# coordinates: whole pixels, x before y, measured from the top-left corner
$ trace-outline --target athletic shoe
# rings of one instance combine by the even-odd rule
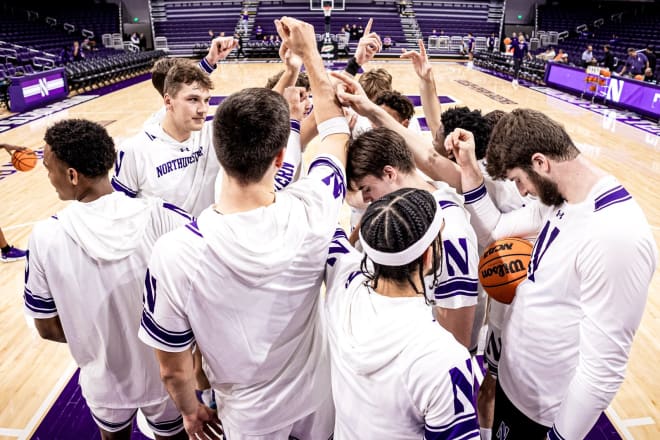
[[[0,261],[4,262],[8,262],[15,261],[26,257],[27,251],[16,248],[12,246],[11,246],[8,252],[6,253],[1,253]]]

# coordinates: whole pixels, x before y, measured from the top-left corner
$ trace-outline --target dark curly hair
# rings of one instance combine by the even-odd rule
[[[413,105],[409,98],[397,91],[387,91],[379,94],[376,99],[375,102],[378,106],[385,105],[394,110],[400,117],[402,121],[407,119],[409,120],[414,116],[415,110]]]
[[[113,140],[105,128],[98,123],[82,119],[68,119],[57,122],[46,131],[44,138],[46,144],[50,146],[52,152],[58,159],[84,176],[92,178],[106,175],[113,166],[116,157],[116,153]]]
[[[434,219],[436,212],[439,208],[438,204],[430,192],[424,190],[408,188],[403,188],[386,195],[370,204],[361,220],[360,233],[368,246],[378,251],[393,253],[405,250],[424,236]],[[423,289],[420,293],[411,278],[416,274],[424,287],[423,254],[411,262],[400,266],[385,266],[372,261],[373,270],[372,272],[366,254],[362,261],[361,269],[371,284],[372,288],[377,289],[379,280],[386,279],[401,284],[408,282],[419,294],[424,294]],[[433,258],[432,269],[434,276],[433,286],[437,284],[442,258],[442,245],[440,233],[432,243],[433,251]]]
[[[454,129],[459,128],[470,131],[474,135],[475,141],[475,148],[476,158],[479,160],[485,157],[488,144],[490,137],[491,127],[487,120],[482,115],[480,110],[471,110],[467,107],[454,107],[443,112],[441,116],[445,136],[449,135]]]

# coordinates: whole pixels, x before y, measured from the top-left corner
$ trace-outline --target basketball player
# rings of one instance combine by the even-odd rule
[[[26,251],[13,246],[8,243],[0,227],[0,261],[5,263],[19,260],[25,258],[26,254]],[[26,147],[17,146],[6,144],[0,143],[0,147],[6,150],[10,155],[13,154],[12,151],[22,151],[26,149]]]
[[[150,349],[137,339],[141,309],[144,275],[153,245],[160,235],[190,221],[191,217],[176,207],[157,199],[131,199],[113,189],[107,176],[115,158],[114,143],[104,128],[96,123],[79,119],[59,121],[47,130],[45,136],[44,164],[51,183],[60,199],[74,201],[56,215],[35,225],[30,239],[24,295],[26,313],[33,318],[39,334],[45,339],[67,343],[74,359],[80,368],[80,387],[103,439],[129,439],[132,428],[132,421],[138,408],[142,410],[157,438],[185,438],[181,416],[160,380],[158,364]]]
[[[402,125],[405,127],[409,127],[410,122],[414,119],[414,107],[409,98],[396,91],[388,91],[382,93],[375,98],[375,103],[380,106]]]
[[[350,245],[343,230],[338,229],[331,245],[326,267],[326,294],[325,308],[332,363],[332,384],[336,410],[335,439],[480,439],[473,395],[475,382],[469,353],[445,330],[428,319],[430,310],[424,299],[424,276],[438,272],[443,257],[441,233],[444,212],[430,192],[404,187],[375,201],[368,207],[361,224],[360,240],[365,250],[364,256]]]
[[[286,16],[275,22],[286,47],[304,60],[315,99],[315,112],[321,139],[318,156],[311,164],[307,176],[275,194],[274,177],[282,163],[289,129],[289,106],[279,94],[264,88],[245,89],[230,96],[216,110],[214,121],[214,147],[225,172],[221,193],[216,203],[200,215],[198,221],[165,236],[156,246],[149,268],[149,285],[156,287],[147,291],[140,338],[156,349],[164,382],[182,412],[187,432],[193,438],[209,433],[212,412],[196,401],[189,350],[195,340],[206,363],[205,370],[216,393],[219,414],[228,439],[329,439],[333,432],[334,412],[330,388],[329,366],[318,314],[319,293],[327,254],[345,194],[345,147],[349,131],[317,49],[313,26]]]
[[[491,177],[513,179],[522,191],[537,196],[545,204],[554,207],[548,215],[536,205],[501,215],[489,197],[482,197],[466,207],[490,230],[505,227],[514,235],[523,236],[532,227],[539,231],[526,279],[519,287],[504,324],[493,429],[498,439],[581,439],[588,433],[601,413],[610,403],[623,380],[630,347],[643,313],[649,285],[657,263],[657,250],[646,218],[634,199],[616,180],[583,157],[563,128],[540,112],[519,108],[504,116],[494,128],[487,154],[487,171]],[[448,137],[446,143],[461,167],[463,186],[468,194],[487,193],[479,167],[473,153],[473,139],[469,132],[458,129]]]

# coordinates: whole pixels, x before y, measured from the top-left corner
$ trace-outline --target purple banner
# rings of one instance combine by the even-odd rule
[[[11,109],[14,112],[20,112],[41,106],[46,103],[65,98],[68,94],[68,90],[65,72],[64,68],[59,68],[20,77],[13,77],[9,90]]]
[[[657,119],[660,118],[660,86],[622,77],[611,77],[607,86],[603,91],[602,95],[597,96],[604,98],[605,103],[609,103],[647,115]],[[589,92],[586,80],[586,72],[582,69],[555,63],[548,63],[545,81],[547,85],[579,93],[584,93],[591,96],[594,92]]]

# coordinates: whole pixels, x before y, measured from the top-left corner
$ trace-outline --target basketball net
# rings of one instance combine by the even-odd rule
[[[327,6],[323,6],[324,17],[330,17],[331,15],[332,6],[328,5]]]

